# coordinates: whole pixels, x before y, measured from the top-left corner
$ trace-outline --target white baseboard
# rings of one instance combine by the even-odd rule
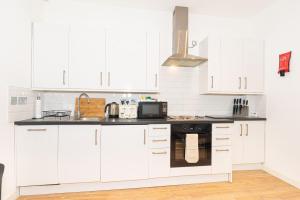
[[[300,182],[298,181],[293,180],[278,172],[277,171],[270,168],[266,166],[265,167],[264,165],[263,170],[272,175],[282,180],[291,185],[295,186],[296,188],[300,189]]]
[[[16,192],[15,194],[13,194],[7,197],[4,197],[4,200],[16,200],[19,196],[18,192],[17,194]]]
[[[143,188],[144,187],[153,187],[173,185],[192,184],[202,183],[219,182],[225,182],[230,181],[230,174],[218,174],[214,175],[200,175],[179,177],[175,177],[161,178],[142,180],[132,181],[112,182],[102,183],[98,182],[90,183],[63,184],[57,185],[35,186],[24,187],[20,187],[20,195],[27,195],[50,194],[56,193],[77,192],[81,192],[96,191],[118,189]]]
[[[254,164],[237,164],[233,165],[233,171],[237,171],[250,170],[262,170],[263,168],[263,163],[256,163]]]

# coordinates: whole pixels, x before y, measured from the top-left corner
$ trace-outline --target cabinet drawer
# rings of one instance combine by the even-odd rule
[[[229,146],[225,146],[221,147],[213,147],[212,150],[212,172],[213,174],[224,173],[232,173],[232,156],[231,147]]]
[[[232,136],[228,134],[213,134],[212,139],[212,146],[230,146],[232,141]]]
[[[232,134],[233,128],[233,124],[229,123],[221,124],[222,123],[218,124],[213,124],[212,127],[212,133],[215,134]]]
[[[149,135],[150,137],[161,136],[169,136],[170,134],[170,125],[168,124],[152,124],[154,125],[149,125]]]
[[[169,176],[170,170],[170,150],[169,148],[166,148],[162,149],[153,149],[149,150],[149,178],[154,178],[165,177]]]
[[[149,139],[148,145],[149,143],[149,148],[165,148],[170,147],[170,136],[164,136],[162,137],[149,137],[149,138],[148,141]]]

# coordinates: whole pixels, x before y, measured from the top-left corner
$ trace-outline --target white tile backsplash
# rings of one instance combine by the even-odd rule
[[[161,100],[167,100],[169,107],[168,109],[169,115],[214,115],[231,114],[233,101],[234,96],[224,95],[200,95],[199,90],[199,72],[198,67],[192,68],[161,67],[160,82],[160,94],[152,94],[150,95]],[[41,95],[43,104],[43,110],[62,109],[74,110],[75,98],[79,96],[79,92],[70,93],[56,92],[46,92]],[[247,96],[251,112],[255,111],[259,113],[259,116],[265,116],[265,97],[257,95],[258,96]],[[88,93],[91,97],[106,98],[106,103],[114,101],[119,102],[119,99],[125,94],[119,93]],[[137,97],[141,95],[148,96],[150,94],[132,94],[133,97]]]

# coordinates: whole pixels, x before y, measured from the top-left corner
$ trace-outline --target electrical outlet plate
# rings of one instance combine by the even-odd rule
[[[10,104],[13,105],[17,105],[18,103],[18,97],[11,96],[11,99]]]
[[[26,105],[27,103],[27,97],[18,97],[18,105]]]

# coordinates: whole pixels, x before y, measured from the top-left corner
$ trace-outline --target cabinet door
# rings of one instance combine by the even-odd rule
[[[232,171],[232,159],[231,150],[231,146],[221,146],[219,147],[213,147],[212,150],[212,172],[213,174],[224,173],[231,173]]]
[[[147,32],[130,31],[132,32],[121,30],[123,31],[108,31],[107,34],[107,75],[107,80],[108,88],[114,90],[126,90],[130,91],[139,90],[147,90]]]
[[[234,127],[232,141],[232,158],[233,164],[242,164],[244,161],[244,126],[242,122],[237,121],[235,122],[234,123]]]
[[[133,125],[123,126],[103,126],[101,134],[101,181],[105,182],[114,181],[131,180],[144,179],[148,177],[148,165],[147,152],[146,136],[147,126],[137,126]]]
[[[64,88],[68,87],[68,60],[69,30],[68,26],[57,25],[43,24],[35,23],[33,27],[33,78],[33,88]]]
[[[244,133],[245,131],[244,138],[244,163],[262,163],[264,162],[264,158],[265,136],[265,122],[261,121],[246,121],[248,122],[244,122]]]
[[[244,64],[243,89],[244,89],[246,93],[263,93],[264,89],[264,45],[263,41],[251,39],[247,39],[245,40],[244,41]]]
[[[170,148],[162,148],[160,149],[149,149],[149,177],[151,178],[168,177],[170,172]]]
[[[224,38],[221,41],[221,62],[222,84],[223,92],[238,93],[242,91],[242,71],[243,73],[242,52],[242,40],[238,39]]]
[[[70,35],[70,56],[69,79],[69,88],[90,89],[100,89],[104,88],[105,80],[104,81],[105,71],[105,34],[105,30],[97,27],[87,26],[71,26]]]
[[[70,126],[59,126],[59,160],[58,164],[59,168],[59,182],[62,183],[90,182],[95,181],[100,181],[100,126],[84,125],[74,125]]]
[[[159,89],[159,67],[160,65],[159,60],[160,62],[159,47],[160,44],[159,39],[159,33],[157,32],[149,32],[147,35],[147,50],[148,48],[147,54],[147,58],[148,62],[147,67],[147,90],[156,91],[160,90]]]
[[[221,65],[220,60],[221,42],[219,38],[215,37],[211,37],[209,38],[208,39],[208,85],[208,91],[212,92],[221,91],[222,88],[221,83]]]
[[[58,126],[15,126],[16,140],[16,155],[17,177],[17,185],[20,186],[43,185],[50,184],[58,184],[57,161],[57,157],[58,149],[57,151],[58,139]]]

